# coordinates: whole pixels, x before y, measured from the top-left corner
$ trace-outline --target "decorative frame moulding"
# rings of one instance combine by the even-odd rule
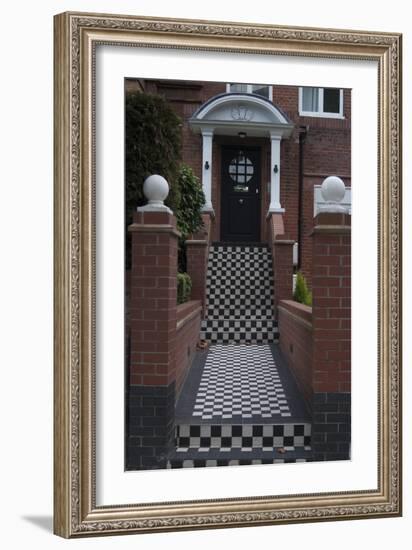
[[[326,29],[300,28],[238,23],[166,19],[146,17],[76,13],[63,13],[55,17],[55,368],[54,390],[55,415],[54,532],[62,537],[260,525],[328,520],[399,516],[401,512],[401,237],[400,229],[401,221],[401,38],[400,34]],[[375,60],[378,64],[378,182],[378,259],[378,322],[379,326],[378,347],[378,490],[266,497],[249,497],[182,502],[139,503],[122,506],[96,506],[95,389],[95,237],[93,227],[95,180],[94,108],[95,50],[101,44],[133,47],[140,46],[311,57]]]

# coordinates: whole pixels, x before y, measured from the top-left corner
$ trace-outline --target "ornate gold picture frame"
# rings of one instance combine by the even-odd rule
[[[54,456],[54,532],[66,538],[92,535],[138,533],[330,520],[399,516],[401,512],[401,51],[402,36],[398,34],[325,29],[299,28],[237,23],[165,19],[130,16],[78,13],[63,13],[55,17],[55,165],[54,169],[55,247]],[[112,47],[145,48],[261,55],[308,59],[365,60],[377,63],[378,132],[377,141],[378,207],[377,218],[378,282],[377,311],[378,325],[377,350],[367,358],[376,366],[378,395],[377,400],[377,487],[292,494],[248,495],[181,500],[172,497],[164,501],[141,500],[136,493],[134,504],[101,504],[97,502],[96,449],[96,238],[95,230],[96,160],[96,48],[105,45]]]

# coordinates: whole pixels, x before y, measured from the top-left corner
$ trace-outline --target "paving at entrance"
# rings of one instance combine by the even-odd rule
[[[213,346],[207,356],[194,405],[193,416],[206,420],[231,419],[239,417],[243,420],[256,418],[261,419],[279,415],[283,417],[290,417],[291,413],[282,383],[270,349],[269,345],[220,345]]]
[[[254,464],[305,461],[309,459],[311,427],[309,414],[297,387],[281,356],[277,345],[234,345],[212,345],[208,351],[198,352],[191,370],[180,395],[176,410],[176,451],[171,461],[172,467],[181,467],[238,464]]]
[[[273,278],[272,260],[270,252],[266,245],[233,245],[222,243],[216,243],[210,247],[207,276],[207,306],[206,317],[202,323],[201,337],[212,343],[269,343],[278,341],[278,333],[277,326],[273,313],[273,294],[271,282]]]
[[[226,245],[219,243],[210,248],[207,278],[207,315],[202,324],[201,337],[209,341],[209,348],[197,353],[178,400],[175,413],[176,430],[175,439],[176,448],[169,460],[170,468],[307,461],[311,459],[311,420],[302,397],[276,343],[278,339],[278,331],[273,312],[273,277],[272,260],[268,247],[264,245]]]

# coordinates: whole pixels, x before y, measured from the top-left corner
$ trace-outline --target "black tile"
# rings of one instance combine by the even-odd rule
[[[233,425],[232,428],[232,436],[235,437],[241,437],[242,435],[242,426],[240,425]]]
[[[295,425],[294,432],[295,435],[298,436],[303,436],[304,434],[304,426],[302,425]]]
[[[274,428],[273,432],[275,437],[282,437],[284,434],[284,426],[282,425],[276,425],[272,428]]]
[[[190,428],[190,437],[200,437],[200,426],[198,425],[191,425]]]

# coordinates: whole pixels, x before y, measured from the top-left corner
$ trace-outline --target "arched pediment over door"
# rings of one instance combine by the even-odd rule
[[[269,100],[255,94],[237,93],[228,93],[215,96],[200,106],[188,122],[194,131],[213,130],[213,134],[228,135],[236,135],[245,127],[248,136],[270,136],[270,132],[278,132],[280,137],[288,137],[292,131],[293,125],[282,111]]]
[[[258,137],[266,137],[271,140],[271,164],[277,168],[271,171],[271,198],[269,211],[282,211],[280,203],[280,139],[291,136],[294,126],[283,112],[269,100],[255,94],[241,93],[225,93],[213,97],[199,107],[189,120],[189,125],[195,133],[201,133],[203,138],[203,155],[202,184],[206,199],[205,211],[213,211],[213,206],[211,200],[212,148],[213,136],[218,135]]]

